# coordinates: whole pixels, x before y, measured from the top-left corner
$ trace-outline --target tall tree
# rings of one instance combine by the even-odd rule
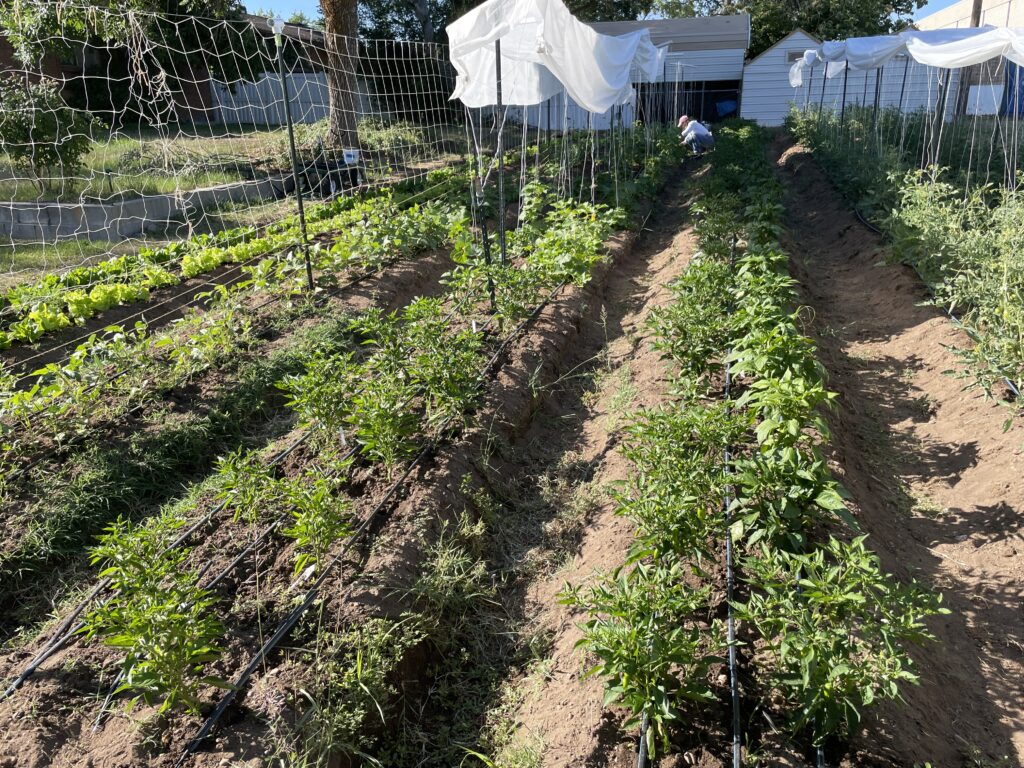
[[[652,9],[652,0],[566,0],[566,5],[577,18],[585,22],[626,21],[635,20],[644,15],[648,14]]]
[[[479,0],[360,0],[359,5],[359,22],[360,34],[365,38],[405,40],[428,42],[445,42],[444,28],[452,21],[479,4]],[[653,0],[567,0],[566,4],[577,17],[584,21],[607,21],[634,20],[651,11]]]
[[[329,101],[329,109],[327,141],[333,148],[354,148],[359,146],[357,127],[358,85],[359,23],[357,0],[320,0],[323,15],[327,56],[326,67]]]
[[[478,3],[473,0],[362,0],[359,4],[359,15],[360,35],[372,39],[387,39],[428,42],[441,42],[445,39],[444,28],[451,22]]]

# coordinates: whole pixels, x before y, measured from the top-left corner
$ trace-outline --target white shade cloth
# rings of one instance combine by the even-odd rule
[[[447,26],[451,61],[458,75],[452,99],[460,99],[469,107],[485,107],[496,103],[495,41],[501,40],[502,103],[519,106],[538,104],[560,93],[563,86],[572,100],[590,112],[603,113],[615,105],[631,102],[635,94],[631,81],[631,70],[635,63],[647,80],[654,80],[660,72],[664,51],[654,46],[646,29],[620,36],[602,35],[575,18],[560,0],[489,0]]]
[[[826,75],[832,77],[842,72],[847,63],[851,69],[864,70],[879,68],[897,55],[906,54],[918,63],[939,68],[962,68],[1000,57],[1004,57],[1016,64],[1024,65],[1024,28],[987,27],[929,30],[925,31],[907,30],[896,35],[854,38],[843,41],[824,42],[819,49],[808,52],[790,68],[789,81],[794,88],[803,84],[802,70],[808,65],[809,54],[814,53],[816,59],[829,62]]]

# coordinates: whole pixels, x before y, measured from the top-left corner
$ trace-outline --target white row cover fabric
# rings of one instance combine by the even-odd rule
[[[647,79],[654,80],[660,72],[665,51],[654,46],[647,30],[616,36],[602,35],[575,18],[561,0],[489,0],[447,26],[451,61],[457,72],[457,80],[452,99],[460,99],[469,107],[485,107],[496,103],[495,41],[501,40],[502,98],[504,104],[520,106],[539,104],[561,92],[563,86],[572,100],[590,112],[603,113],[613,106],[631,102],[635,95],[631,80],[631,70],[635,63]]]
[[[842,72],[847,64],[853,69],[862,70],[879,68],[898,54],[907,54],[918,63],[939,68],[962,68],[1003,56],[1017,65],[1024,65],[1024,28],[987,27],[920,31],[908,30],[895,35],[855,38],[823,43],[819,49],[809,51],[790,68],[789,80],[792,87],[799,87],[803,81],[802,70],[817,60],[828,62],[827,76],[832,77]]]

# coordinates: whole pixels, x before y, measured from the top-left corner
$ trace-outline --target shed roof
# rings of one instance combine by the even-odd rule
[[[601,34],[620,35],[646,28],[650,31],[652,41],[657,47],[667,45],[670,52],[683,51],[730,49],[745,49],[749,46],[750,34],[750,16],[746,14],[731,14],[727,15],[672,19],[655,19],[634,21],[588,22],[591,27]]]

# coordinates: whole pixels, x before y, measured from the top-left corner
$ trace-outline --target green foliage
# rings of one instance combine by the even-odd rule
[[[696,564],[713,555],[714,537],[723,524],[722,489],[726,482],[725,449],[743,435],[745,417],[741,414],[729,414],[724,403],[711,404],[707,407],[693,404],[640,412],[628,428],[623,453],[634,465],[635,471],[617,494],[618,513],[628,516],[638,525],[632,558],[653,557],[656,562],[667,557],[678,556]]]
[[[708,579],[703,564],[717,553],[728,530],[742,557],[739,572],[749,596],[735,611],[756,633],[751,648],[764,649],[752,662],[765,681],[764,696],[788,706],[795,733],[809,733],[815,745],[855,728],[863,708],[880,698],[897,698],[900,684],[914,682],[906,644],[929,639],[922,621],[939,610],[937,597],[885,575],[861,536],[846,544],[831,536],[823,545],[815,540],[824,527],[853,534],[857,524],[846,508],[843,489],[832,477],[820,448],[829,435],[823,413],[836,397],[827,388],[813,342],[802,334],[794,281],[786,273],[788,259],[778,246],[781,192],[765,160],[766,133],[750,124],[732,122],[722,126],[709,173],[704,176],[698,239],[702,255],[673,287],[674,304],[653,314],[650,325],[675,377],[676,401],[663,410],[640,412],[629,429],[624,452],[635,468],[618,492],[621,513],[636,521],[636,537],[627,566],[588,591],[567,590],[567,600],[589,612],[581,644],[602,662],[594,669],[606,678],[607,700],[621,700],[633,716],[649,715],[651,747],[667,745],[664,727],[677,716],[676,690],[706,696],[702,674],[722,643],[714,627],[709,642],[700,643],[698,611],[708,611],[706,586],[694,590],[686,581]],[[741,394],[731,402],[708,401],[724,364]],[[732,497],[728,510],[722,509],[728,488]]]
[[[637,724],[645,714],[650,724],[646,739],[653,754],[657,747],[668,749],[668,728],[680,720],[680,706],[686,702],[705,703],[715,700],[706,680],[710,665],[721,660],[711,654],[721,649],[723,628],[716,624],[707,629],[694,623],[695,614],[706,610],[709,589],[694,590],[685,583],[685,570],[679,565],[652,566],[640,563],[629,569],[621,569],[591,588],[566,588],[560,598],[561,602],[586,611],[591,617],[582,626],[584,637],[577,643],[600,660],[587,674],[598,674],[606,679],[604,704],[616,702],[626,707],[630,714],[627,726]]]
[[[729,291],[729,264],[716,258],[699,257],[692,261],[685,272],[671,284],[672,301],[668,305],[653,309],[647,324],[655,336],[654,346],[677,367],[682,375],[696,380],[705,381],[722,369],[721,361],[729,339],[732,296]]]
[[[303,712],[290,735],[282,763],[293,768],[311,768],[328,764],[340,756],[365,757],[368,729],[381,726],[391,710],[386,704],[398,694],[394,677],[406,654],[423,639],[423,631],[412,621],[393,622],[386,619],[372,619],[344,634],[327,637],[324,645],[310,661],[306,677],[308,684],[296,692],[294,705]]]
[[[259,520],[268,505],[273,505],[275,480],[273,472],[266,464],[258,453],[239,448],[223,457],[217,462],[217,474],[220,488],[216,498],[218,502],[224,503],[234,510],[234,521],[242,519],[251,524]]]
[[[12,74],[0,76],[0,100],[4,107],[0,115],[0,141],[7,155],[15,165],[31,173],[36,183],[43,189],[66,177],[73,176],[81,166],[83,158],[92,147],[92,132],[101,128],[89,113],[76,111],[65,104],[61,96],[61,86],[57,81],[45,78],[30,81]]]
[[[123,676],[117,692],[127,692],[133,695],[129,708],[140,699],[150,704],[161,700],[161,713],[179,705],[194,713],[200,709],[199,688],[203,684],[225,685],[220,680],[200,677],[204,665],[216,658],[221,650],[214,645],[224,628],[210,612],[214,597],[198,586],[196,574],[187,568],[188,549],[167,549],[169,528],[136,527],[122,518],[108,528],[91,555],[92,563],[102,565],[101,576],[109,579],[118,597],[102,602],[86,616],[82,632],[88,637],[102,637],[105,643],[124,650]]]
[[[287,506],[293,519],[292,525],[282,531],[285,536],[295,541],[297,549],[294,567],[295,576],[309,568],[314,569],[323,562],[331,546],[349,533],[349,511],[352,503],[337,494],[337,482],[313,471],[280,483],[282,503]]]
[[[856,731],[863,709],[884,698],[899,699],[899,684],[918,682],[903,646],[907,641],[919,643],[932,638],[922,621],[929,616],[949,611],[942,609],[938,598],[914,584],[902,585],[883,573],[877,557],[866,549],[864,536],[847,543],[834,538],[806,555],[766,549],[744,560],[743,567],[754,588],[747,603],[737,604],[737,619],[750,622],[767,644],[763,652],[771,658],[771,664],[754,667],[768,670],[769,683],[793,708],[793,731],[810,730],[815,746],[836,735],[846,736]]]
[[[979,146],[965,158],[960,150],[964,146],[996,141],[996,132],[981,129],[971,121],[954,121],[940,145],[931,140],[927,114],[906,117],[886,111],[879,115],[880,129],[870,130],[871,113],[854,110],[842,125],[835,115],[825,113],[822,118],[794,111],[789,118],[789,127],[825,161],[823,165],[851,200],[875,213],[892,238],[892,258],[914,266],[932,290],[935,303],[958,315],[973,344],[958,351],[966,362],[965,378],[994,397],[1004,376],[1021,388],[1024,383],[1024,266],[1021,256],[1024,239],[1024,206],[1016,189],[986,184],[988,178],[1009,177],[1002,167],[1004,147]],[[923,157],[929,163],[924,170],[917,168]]]
[[[441,300],[420,298],[411,302],[403,312],[403,343],[407,350],[410,376],[421,390],[424,403],[427,425],[433,428],[460,421],[475,404],[479,394],[479,369],[481,365],[482,336],[468,328],[453,330],[450,322],[442,314],[443,306]]]

